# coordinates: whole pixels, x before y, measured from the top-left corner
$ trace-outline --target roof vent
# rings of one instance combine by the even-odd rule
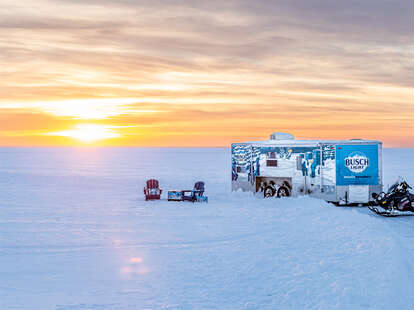
[[[270,139],[273,140],[294,140],[294,136],[288,133],[277,132],[270,134]]]

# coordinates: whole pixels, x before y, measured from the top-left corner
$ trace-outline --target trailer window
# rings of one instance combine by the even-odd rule
[[[267,158],[272,159],[276,159],[276,152],[268,152],[267,154]]]
[[[275,167],[279,166],[277,164],[277,160],[271,159],[266,161],[266,166],[269,167]]]
[[[296,161],[297,166],[297,170],[302,170],[302,156],[297,156]]]

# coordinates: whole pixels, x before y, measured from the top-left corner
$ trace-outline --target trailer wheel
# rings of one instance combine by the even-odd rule
[[[276,193],[274,188],[271,186],[266,186],[264,189],[264,197],[266,198],[273,197],[275,194]]]
[[[277,197],[279,198],[284,197],[288,197],[290,196],[289,189],[287,187],[283,186],[282,186],[278,189],[277,193]]]

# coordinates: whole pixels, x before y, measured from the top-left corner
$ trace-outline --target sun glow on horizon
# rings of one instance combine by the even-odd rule
[[[108,98],[106,99],[76,99],[57,101],[46,102],[38,103],[37,106],[40,110],[59,116],[69,116],[80,119],[104,119],[113,116],[123,114],[122,108],[137,101],[137,98]]]
[[[92,143],[101,140],[116,138],[122,137],[119,133],[117,133],[112,130],[112,126],[99,125],[95,124],[77,124],[74,129],[61,131],[57,132],[48,133],[47,135],[60,136],[72,138],[84,143]]]

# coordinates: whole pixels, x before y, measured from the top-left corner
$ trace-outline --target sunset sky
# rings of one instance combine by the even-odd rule
[[[58,0],[2,0],[0,4],[0,146],[92,145],[127,146],[228,146],[231,142],[264,139],[273,131],[288,132],[303,138],[365,138],[382,140],[385,147],[414,147],[414,0],[360,0],[334,1],[330,0],[230,1],[210,1]]]

